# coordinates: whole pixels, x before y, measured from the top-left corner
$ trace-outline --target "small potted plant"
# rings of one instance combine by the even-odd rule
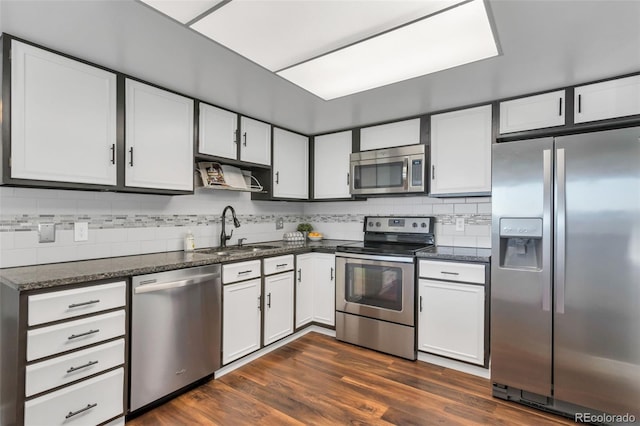
[[[305,240],[307,239],[308,235],[308,233],[312,231],[313,230],[313,226],[311,224],[307,223],[299,223],[297,227],[297,231],[303,233]]]

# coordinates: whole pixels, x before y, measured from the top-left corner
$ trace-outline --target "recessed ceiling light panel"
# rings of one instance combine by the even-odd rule
[[[462,2],[461,0],[241,0],[233,0],[193,24],[191,28],[271,71],[276,71],[343,47]]]
[[[139,0],[161,12],[184,24],[192,20],[221,2],[223,0]]]
[[[347,47],[278,72],[277,74],[299,86],[327,100],[359,92],[499,55],[483,0],[474,0],[446,11],[426,18]]]

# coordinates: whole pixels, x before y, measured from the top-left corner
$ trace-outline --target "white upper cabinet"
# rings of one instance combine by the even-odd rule
[[[63,57],[12,39],[11,51],[11,178],[104,185],[117,185],[116,127],[116,74]]]
[[[194,175],[193,130],[193,115],[194,109],[193,100],[176,94],[135,81],[127,79],[125,84],[126,96],[126,132],[125,136],[126,148],[126,160],[125,185],[129,187],[192,191]]]
[[[314,140],[314,178],[313,182],[314,188],[314,199],[350,198],[350,155],[352,151],[352,131],[344,131],[338,133],[316,136]]]
[[[241,119],[241,136],[240,140],[241,146],[240,153],[240,160],[242,161],[266,165],[271,165],[271,126],[270,124],[255,120],[242,116]]]
[[[506,101],[500,103],[500,134],[558,126],[565,125],[565,91],[561,90],[553,92]]]
[[[420,144],[420,118],[408,120],[370,127],[362,128],[360,132],[360,150],[362,151],[399,146],[416,144]]]
[[[308,199],[308,181],[309,171],[308,167],[309,161],[308,137],[304,136],[278,128],[274,128],[272,182],[272,197],[279,198]]]
[[[633,76],[582,86],[576,87],[574,93],[574,122],[579,123],[627,116],[640,114],[640,75]]]
[[[431,169],[429,174],[431,179],[430,195],[477,195],[491,193],[491,155],[492,133],[492,105],[485,105],[431,116]]]
[[[203,103],[199,103],[199,153],[231,159],[237,160],[238,126],[238,114]]]

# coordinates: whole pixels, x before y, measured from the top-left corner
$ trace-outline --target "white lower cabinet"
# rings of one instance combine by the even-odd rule
[[[60,390],[26,402],[24,422],[25,426],[58,425],[96,425],[108,420],[123,412],[123,395],[124,369],[120,368]]]
[[[314,322],[335,326],[335,255],[323,253],[310,253],[297,256],[296,299],[296,329],[309,323]]]
[[[222,348],[223,354],[222,363],[226,364],[260,348],[261,336],[261,281],[260,278],[223,286],[223,339]]]
[[[484,283],[479,285],[419,278],[418,321],[418,350],[475,364],[485,365],[485,290]]]
[[[269,276],[265,278],[264,300],[264,344],[265,346],[274,342],[293,333],[294,293],[294,275],[292,271],[286,273]]]

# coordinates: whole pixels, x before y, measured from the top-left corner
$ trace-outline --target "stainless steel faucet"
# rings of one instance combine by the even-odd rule
[[[231,210],[233,221],[234,227],[236,228],[240,227],[240,223],[237,218],[234,208],[229,205],[223,209],[221,221],[222,221],[222,230],[220,236],[220,247],[226,247],[226,242],[232,238],[233,230],[231,230],[231,233],[227,236],[225,228],[225,218],[227,210]]]

